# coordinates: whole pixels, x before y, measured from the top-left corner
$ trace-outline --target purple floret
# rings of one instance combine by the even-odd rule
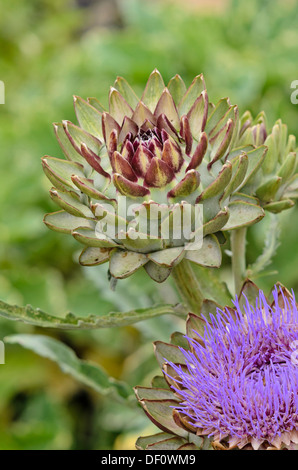
[[[241,439],[256,439],[271,442],[278,436],[298,429],[298,364],[296,352],[298,345],[298,314],[294,296],[290,302],[276,287],[273,293],[274,303],[272,309],[261,290],[254,307],[247,301],[241,308],[237,298],[234,303],[236,315],[232,315],[229,311],[217,310],[217,316],[212,315],[205,331],[204,337],[197,336],[203,340],[204,345],[197,340],[187,337],[192,351],[182,350],[187,368],[170,363],[179,377],[174,379],[178,386],[173,388],[181,399],[181,403],[175,409],[188,417],[191,423],[211,436],[228,436]],[[282,297],[285,308],[278,306],[278,294]]]

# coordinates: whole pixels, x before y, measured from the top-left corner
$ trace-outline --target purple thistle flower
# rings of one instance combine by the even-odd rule
[[[165,371],[165,375],[180,403],[172,406],[176,414],[193,429],[197,435],[212,437],[215,442],[228,442],[229,446],[241,448],[249,444],[254,449],[261,447],[292,447],[298,443],[298,363],[295,350],[298,346],[298,313],[294,296],[285,295],[284,291],[275,287],[273,292],[274,302],[270,305],[261,290],[254,307],[246,300],[241,308],[238,298],[233,302],[235,309],[217,310],[217,315],[210,315],[210,322],[205,319],[206,325],[205,332],[201,335],[197,332],[186,337],[191,349],[179,348],[184,358],[183,365],[172,362],[168,362],[170,372]]]

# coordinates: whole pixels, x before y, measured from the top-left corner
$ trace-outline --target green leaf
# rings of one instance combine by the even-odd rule
[[[5,338],[5,343],[12,344],[18,344],[25,348],[29,349],[39,355],[49,359],[57,363],[63,372],[69,374],[77,380],[92,388],[97,392],[103,395],[111,395],[115,398],[122,400],[129,397],[131,393],[130,387],[123,383],[112,378],[99,366],[80,359],[75,355],[74,351],[56,339],[43,335],[17,334]]]
[[[58,317],[49,314],[39,309],[34,309],[31,305],[23,306],[10,305],[0,300],[0,316],[10,320],[19,321],[29,324],[47,328],[70,329],[92,329],[107,328],[119,326],[125,326],[133,324],[137,322],[156,317],[161,315],[170,314],[178,315],[186,314],[186,311],[182,305],[175,306],[168,304],[155,305],[149,308],[145,308],[133,310],[126,312],[112,312],[102,315],[96,315],[92,314],[85,317],[78,316],[72,313],[68,313],[64,316]]]

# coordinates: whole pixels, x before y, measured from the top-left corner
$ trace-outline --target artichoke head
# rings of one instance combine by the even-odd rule
[[[70,234],[85,246],[80,257],[80,263],[88,267],[109,261],[110,274],[115,278],[125,278],[143,266],[151,278],[158,282],[164,281],[183,257],[204,266],[217,267],[221,264],[221,252],[216,233],[255,223],[265,215],[256,198],[238,191],[248,181],[266,150],[265,146],[234,149],[239,130],[238,107],[231,105],[228,99],[222,99],[215,105],[209,102],[203,75],[196,76],[188,90],[179,75],[172,78],[166,87],[159,72],[155,69],[149,78],[140,99],[123,78],[118,77],[110,91],[108,112],[95,97],[86,101],[79,97],[74,97],[74,106],[79,126],[67,121],[54,124],[55,133],[66,159],[43,157],[43,169],[53,186],[50,195],[62,210],[45,216],[45,225],[54,230]]]

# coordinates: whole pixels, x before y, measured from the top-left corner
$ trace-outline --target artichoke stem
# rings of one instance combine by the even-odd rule
[[[246,257],[245,253],[246,245],[246,235],[247,229],[245,227],[231,231],[231,240],[232,262],[232,269],[234,281],[235,293],[237,295],[239,295],[246,275]]]
[[[201,308],[204,297],[201,290],[199,283],[189,261],[184,259],[175,267],[172,272],[172,276],[175,282],[177,288],[183,300],[186,304],[190,311],[194,313],[201,314]]]

